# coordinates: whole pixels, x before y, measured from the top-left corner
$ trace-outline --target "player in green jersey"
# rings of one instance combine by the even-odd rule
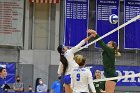
[[[101,81],[97,82],[94,82],[95,90],[96,88],[96,93],[106,93],[105,88],[105,81]],[[95,72],[95,76],[94,79],[101,79],[101,71],[100,70],[96,70]]]
[[[103,58],[104,74],[106,78],[115,77],[116,77],[115,61],[115,56],[117,56],[115,55],[120,56],[120,52],[119,54],[116,42],[112,41],[110,41],[106,44],[101,40],[100,40],[97,42],[99,45],[103,50],[102,56]],[[117,80],[112,80],[114,81],[106,81],[105,88],[106,93],[114,93],[115,88]],[[96,31],[95,31],[91,29],[87,31],[89,32],[87,33],[89,33],[93,35],[95,39],[99,38],[99,36]]]

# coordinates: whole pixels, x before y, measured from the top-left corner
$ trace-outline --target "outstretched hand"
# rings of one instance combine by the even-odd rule
[[[96,37],[97,33],[95,30],[89,29],[88,29],[87,33],[94,35],[92,36],[95,37]]]

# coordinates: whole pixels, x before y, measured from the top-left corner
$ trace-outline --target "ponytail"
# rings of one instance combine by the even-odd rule
[[[64,57],[63,45],[59,45],[57,49],[60,55],[60,60],[63,65],[63,74],[62,72],[63,76],[65,74],[68,67],[68,62],[65,56]]]
[[[114,48],[115,52],[115,56],[121,56],[120,51],[119,53],[118,48],[116,42],[112,41],[112,45]]]
[[[60,60],[63,65],[63,73],[62,74],[64,75],[68,67],[68,62],[66,58],[65,59],[64,55],[60,54]]]
[[[113,46],[115,50],[115,54],[119,53],[118,52],[118,50],[116,42],[112,41],[112,46]]]

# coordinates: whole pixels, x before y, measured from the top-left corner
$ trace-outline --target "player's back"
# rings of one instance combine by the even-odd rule
[[[71,77],[72,81],[71,79],[71,84],[74,92],[78,93],[81,92],[89,92],[88,87],[89,82],[89,78],[92,79],[92,76],[90,70],[89,70],[85,68],[76,68],[78,69],[74,69],[72,74]]]
[[[66,75],[72,74],[70,73],[74,70],[73,69],[80,67],[78,65],[73,58],[74,58],[74,54],[72,49],[70,49],[66,51],[64,56],[65,56],[68,62],[68,67],[65,74]]]

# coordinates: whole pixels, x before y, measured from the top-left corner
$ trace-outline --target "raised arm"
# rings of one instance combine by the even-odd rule
[[[104,40],[100,40],[97,42],[99,45],[103,50],[108,52],[109,50],[110,52],[110,48],[102,41]],[[88,33],[93,34],[94,38],[96,39],[100,37],[95,30],[90,29],[89,28]]]
[[[74,53],[82,46],[91,38],[93,37],[92,33],[91,35],[82,40],[80,43],[70,49],[74,52],[72,53]]]

